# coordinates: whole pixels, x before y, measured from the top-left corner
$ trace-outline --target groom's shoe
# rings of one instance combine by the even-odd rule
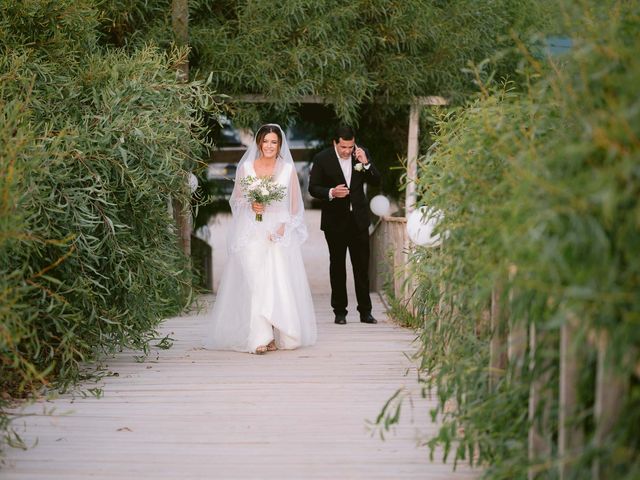
[[[368,315],[363,315],[359,318],[362,323],[375,324],[377,323],[377,320],[370,314],[366,314]]]
[[[346,320],[346,315],[344,314],[336,314],[335,317],[335,323],[338,324],[343,325],[347,323]]]

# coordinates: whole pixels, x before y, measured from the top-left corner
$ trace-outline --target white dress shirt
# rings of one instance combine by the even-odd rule
[[[346,181],[346,187],[350,187],[351,178],[352,174],[352,167],[353,167],[351,158],[350,156],[345,159],[338,157],[341,169],[342,169],[344,177]]]
[[[352,175],[353,167],[351,155],[345,159],[341,158],[338,153],[337,149],[334,148],[337,157],[345,179],[347,188],[350,188],[351,179]],[[329,191],[329,200],[333,200],[334,197],[332,195],[331,188]],[[364,169],[368,170],[370,165],[364,165]]]

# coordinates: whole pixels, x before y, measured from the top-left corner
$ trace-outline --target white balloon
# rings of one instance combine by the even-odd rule
[[[198,228],[195,232],[195,236],[203,240],[208,243],[210,243],[211,235],[208,225],[202,225],[202,226]]]
[[[442,239],[440,234],[434,235],[433,232],[439,222],[443,219],[444,215],[442,211],[431,207],[423,206],[411,212],[407,220],[407,232],[410,238],[414,243],[428,247],[436,247],[441,244]]]
[[[191,193],[194,193],[198,187],[198,180],[196,176],[193,173],[189,172],[188,181]]]
[[[372,212],[376,215],[380,217],[388,215],[390,211],[390,203],[386,196],[382,195],[376,195],[371,199],[370,204],[370,208]]]

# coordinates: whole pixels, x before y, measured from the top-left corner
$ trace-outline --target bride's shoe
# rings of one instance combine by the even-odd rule
[[[277,347],[275,343],[275,340],[272,340],[266,347],[267,351],[276,351],[277,349]]]

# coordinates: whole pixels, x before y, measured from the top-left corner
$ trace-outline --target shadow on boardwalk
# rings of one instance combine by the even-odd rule
[[[176,340],[172,349],[152,354],[145,363],[137,363],[129,351],[106,363],[119,376],[103,379],[103,399],[62,397],[27,408],[34,416],[27,417],[19,431],[28,442],[38,438],[38,446],[28,451],[10,450],[0,476],[5,479],[70,479],[99,478],[136,479],[144,477],[156,479],[291,478],[324,478],[453,479],[474,477],[466,468],[453,473],[451,465],[428,461],[428,449],[415,446],[436,430],[427,413],[434,402],[420,398],[413,368],[403,353],[412,350],[413,334],[388,322],[378,297],[373,295],[374,314],[381,322],[377,325],[361,325],[354,314],[346,326],[333,325],[327,285],[326,246],[317,228],[318,212],[310,211],[308,217],[312,235],[304,252],[314,296],[319,332],[318,345],[294,351],[280,351],[261,356],[230,352],[207,351],[200,348],[207,312],[166,320],[161,330]],[[411,395],[412,403],[405,402],[401,424],[382,441],[368,429],[367,420],[374,420],[387,399],[403,385]],[[54,416],[39,415],[44,408],[57,410]],[[206,296],[202,302],[210,307],[214,296]]]

